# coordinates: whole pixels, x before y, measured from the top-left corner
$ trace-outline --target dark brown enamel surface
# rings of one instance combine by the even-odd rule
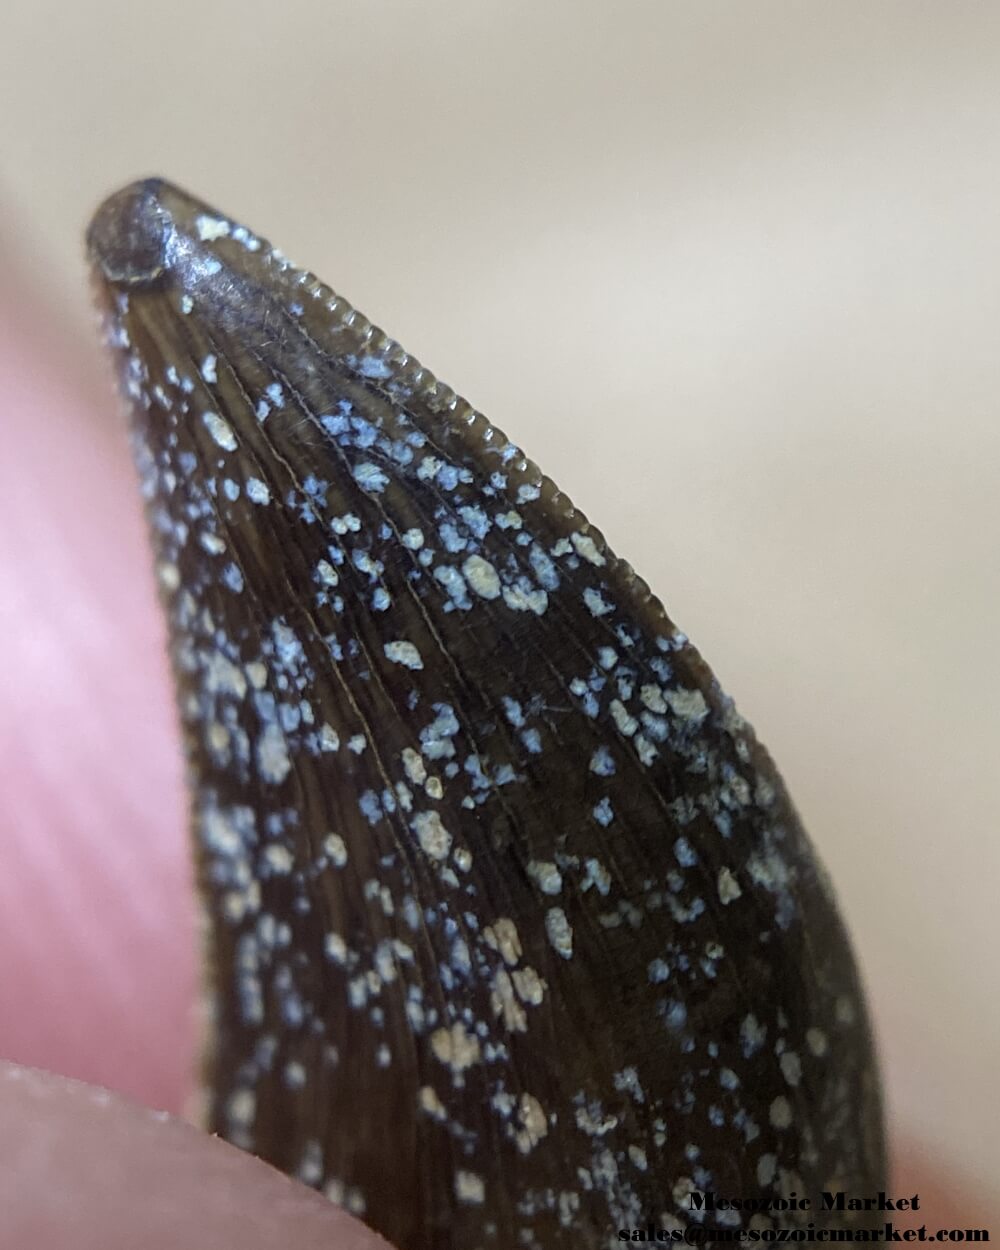
[[[167,184],[151,181],[119,193],[100,210],[89,237],[111,344],[126,393],[166,609],[189,764],[201,880],[210,919],[208,984],[215,1021],[207,1061],[211,1127],[341,1201],[406,1250],[605,1246],[626,1226],[689,1224],[692,1188],[739,1196],[878,1191],[884,1170],[879,1092],[865,1005],[836,904],[774,767],[703,661],[648,589],[521,451],[332,292],[246,230]]]

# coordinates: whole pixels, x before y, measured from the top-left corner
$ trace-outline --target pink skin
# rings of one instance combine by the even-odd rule
[[[176,1120],[156,1116],[101,1090],[29,1069],[0,1069],[0,1211],[0,1244],[13,1250],[131,1250],[274,1250],[278,1247],[314,1250],[389,1250],[388,1244],[325,1199],[251,1157]]]
[[[4,652],[0,722],[0,1056],[124,1092],[138,1103],[179,1114],[192,1100],[197,1047],[197,916],[192,883],[181,763],[164,643],[135,483],[109,380],[73,346],[54,340],[43,312],[23,300],[7,271],[0,294],[0,427],[0,633]],[[366,1250],[385,1244],[334,1206],[248,1157],[175,1121],[155,1119],[124,1101],[99,1102],[82,1086],[0,1066],[0,1245],[15,1247],[203,1247],[289,1245]],[[940,1161],[922,1159],[903,1144],[895,1192],[919,1192],[935,1224],[967,1222],[971,1206],[940,1175]]]

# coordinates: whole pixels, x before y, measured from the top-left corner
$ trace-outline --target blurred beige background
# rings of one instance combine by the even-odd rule
[[[875,1004],[893,1117],[942,1164],[990,1186],[1000,1174],[1000,939],[998,821],[1000,576],[997,565],[1000,375],[1000,7],[983,2],[655,3],[191,3],[149,5],[101,0],[72,5],[6,0],[0,63],[0,227],[25,241],[33,271],[79,343],[91,346],[80,232],[98,198],[135,175],[161,172],[243,219],[334,285],[520,442],[650,581],[771,747],[839,888]]]

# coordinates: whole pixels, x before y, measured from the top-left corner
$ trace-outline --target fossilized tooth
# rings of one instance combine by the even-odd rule
[[[209,1127],[347,1205],[403,1249],[607,1246],[623,1227],[695,1223],[692,1189],[745,1197],[879,1189],[884,1169],[880,1100],[867,1014],[852,955],[830,889],[769,757],[655,596],[521,450],[324,285],[244,228],[163,181],[130,185],[99,208],[87,240],[127,403],[167,614],[192,791],[193,823],[209,926],[206,976],[212,1022],[205,1066]],[[872,1219],[811,1211],[788,1219]]]

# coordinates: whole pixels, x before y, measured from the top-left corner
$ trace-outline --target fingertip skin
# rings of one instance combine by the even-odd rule
[[[266,1250],[292,1245],[298,1250],[386,1250],[389,1244],[341,1209],[257,1159],[168,1115],[142,1109],[108,1091],[29,1068],[0,1064],[0,1250],[229,1250]]]
[[[0,461],[0,622],[4,651],[0,723],[0,948],[5,954],[0,984],[0,1056],[117,1089],[148,1104],[178,1110],[190,1094],[196,1066],[197,914],[178,727],[167,667],[165,634],[141,525],[141,507],[128,457],[128,441],[107,379],[93,377],[32,279],[0,241],[4,283],[0,296],[0,417],[5,439]]]

